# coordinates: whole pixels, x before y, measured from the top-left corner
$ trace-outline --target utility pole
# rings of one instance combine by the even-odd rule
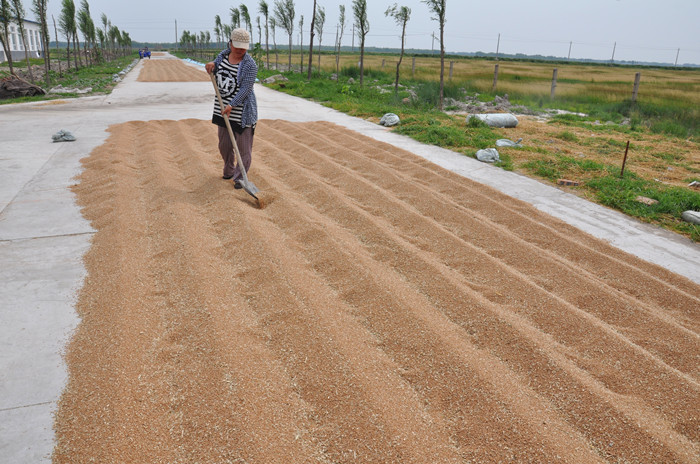
[[[177,25],[177,21],[175,18],[175,43],[176,51],[178,48],[178,38]]]
[[[498,37],[497,45],[496,56],[496,61],[498,61],[499,54],[500,42],[500,36],[501,34],[499,32]]]
[[[352,38],[353,36],[352,43],[352,52],[354,52],[354,48],[355,32],[355,24],[353,24],[353,29]]]
[[[678,48],[675,62],[674,66],[677,66],[678,60],[680,49],[681,48]]]
[[[571,60],[570,59],[572,45],[572,41],[570,41],[569,51],[568,54],[567,61]]]
[[[616,41],[614,44],[611,60],[611,64],[612,63],[614,62],[614,58],[616,46]]]

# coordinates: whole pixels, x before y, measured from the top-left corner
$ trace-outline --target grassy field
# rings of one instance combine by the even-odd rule
[[[478,93],[485,101],[497,95],[508,94],[511,102],[526,105],[533,108],[551,108],[591,114],[599,118],[620,119],[624,113],[639,122],[644,121],[652,131],[685,137],[700,138],[700,69],[669,69],[623,66],[513,61],[498,61],[450,56],[445,63],[445,79],[449,86],[462,89],[471,94]],[[438,57],[422,56],[415,57],[415,72],[412,57],[405,56],[400,70],[402,82],[439,81],[440,61]],[[365,56],[365,69],[369,72],[384,72],[394,77],[398,56],[373,54]],[[335,55],[322,54],[321,69],[325,72],[334,72],[336,68]],[[359,54],[345,54],[340,57],[340,69],[358,65]],[[636,71],[642,74],[636,105],[631,100]],[[555,99],[550,98],[553,71],[556,67],[558,72]],[[497,87],[493,91],[494,69],[497,62],[499,66]],[[278,63],[286,64],[288,55],[280,50]],[[301,62],[297,53],[291,58],[294,66]],[[450,62],[453,62],[452,80],[449,79]],[[315,56],[314,67],[319,62]],[[270,59],[274,63],[274,53]]]

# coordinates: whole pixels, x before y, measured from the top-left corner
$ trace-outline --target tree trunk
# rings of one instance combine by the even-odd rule
[[[24,29],[23,27],[19,29],[19,30],[22,37],[22,41],[24,49],[25,54],[25,58],[28,69],[30,80],[30,81],[33,85],[34,83],[33,73],[31,69],[31,65],[29,59],[29,52],[27,46],[26,34]]]
[[[402,32],[401,51],[398,63],[397,62],[396,72],[395,89],[395,93],[399,92],[398,91],[399,80],[400,72],[400,65],[401,65],[404,53],[405,45],[405,40],[406,22],[404,22]]]
[[[3,38],[2,43],[3,49],[8,60],[9,70],[10,68],[10,74],[14,74],[13,64],[12,57],[9,45],[9,42]]]
[[[75,69],[78,70],[78,58],[76,52],[76,41],[74,38],[73,43],[73,49],[74,61]]]
[[[335,56],[336,66],[336,76],[340,77],[339,76],[339,62],[340,44],[338,38],[339,33],[337,27],[336,32],[336,37],[335,42],[337,49]]]
[[[67,69],[69,72],[70,68],[70,38],[67,34],[66,38],[67,40]]]
[[[77,54],[79,63],[81,68],[83,67],[82,59],[81,54],[79,39],[77,33],[78,32],[74,33],[74,44],[77,44]]]
[[[317,4],[316,0],[314,0],[311,24],[310,35],[309,58],[307,80],[311,80],[312,70],[313,41],[315,35],[314,32],[315,24],[316,8]]]
[[[364,52],[365,38],[366,37],[362,36],[361,43],[360,67],[360,85],[363,86],[364,74]]]
[[[440,32],[441,56],[440,86],[439,99],[439,108],[441,112],[443,110],[444,90],[444,58],[445,54],[444,41],[444,23],[441,23]]]
[[[267,68],[269,71],[270,67],[270,63],[269,46],[269,29],[267,15],[266,17],[266,28],[265,26],[266,34],[266,56]]]
[[[56,25],[55,18],[52,14],[53,26],[54,24],[55,37],[57,46],[57,50],[59,73],[59,77],[62,77],[62,70],[60,60],[60,56],[58,42],[57,28]]]
[[[44,53],[44,60],[45,72],[46,86],[49,87],[50,85],[50,63],[49,46],[49,42],[46,36],[46,18],[44,17],[40,20],[42,20],[42,36],[41,40]]]

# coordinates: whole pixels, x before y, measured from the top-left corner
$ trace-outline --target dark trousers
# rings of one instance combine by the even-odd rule
[[[233,150],[233,146],[227,128],[218,126],[219,150],[224,163],[223,176],[228,177],[233,176],[234,180],[242,177],[239,167],[236,164],[236,159]],[[252,127],[246,127],[240,135],[234,131],[234,137],[241,156],[241,160],[247,174],[252,161],[253,131]]]

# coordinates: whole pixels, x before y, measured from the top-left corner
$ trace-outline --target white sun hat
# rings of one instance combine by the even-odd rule
[[[240,28],[236,28],[231,32],[230,39],[233,47],[241,49],[249,49],[250,39],[250,35],[248,31],[244,29]]]

